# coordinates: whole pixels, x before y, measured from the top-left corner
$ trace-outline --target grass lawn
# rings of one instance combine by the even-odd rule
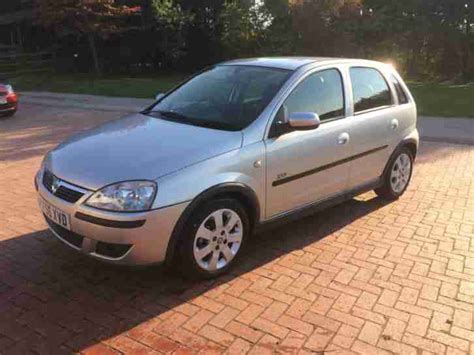
[[[410,90],[415,98],[418,108],[419,115],[447,117],[469,117],[474,118],[474,83],[462,85],[428,84],[420,83],[409,83]]]
[[[152,98],[159,92],[165,92],[188,76],[184,74],[169,74],[160,74],[152,77],[148,76],[126,77],[115,76],[99,78],[84,74],[68,75],[45,74],[27,75],[16,78],[10,82],[20,91],[45,91],[114,96],[146,98]],[[414,96],[418,106],[419,115],[450,117],[474,117],[474,83],[463,85],[451,85],[410,82],[409,86]]]
[[[17,91],[45,91],[97,95],[125,97],[150,98],[154,98],[157,93],[167,91],[186,78],[186,74],[176,74],[164,74],[154,77],[148,77],[142,76],[132,77],[110,76],[99,78],[90,75],[82,74],[65,75],[47,74],[24,75],[14,78],[10,81]]]

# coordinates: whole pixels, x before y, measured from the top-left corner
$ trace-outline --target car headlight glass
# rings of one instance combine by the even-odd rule
[[[86,205],[100,209],[112,211],[127,212],[145,211],[150,209],[156,194],[157,187],[155,182],[151,181],[130,181],[128,182],[123,182],[107,186],[96,192],[85,202]]]

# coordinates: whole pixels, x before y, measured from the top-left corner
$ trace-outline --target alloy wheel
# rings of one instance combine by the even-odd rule
[[[390,182],[392,190],[399,195],[406,187],[410,178],[411,170],[411,158],[405,153],[401,153],[395,161],[392,167],[390,178]]]
[[[234,258],[237,254],[242,244],[243,236],[243,227],[241,218],[235,211],[228,209],[220,209],[213,212],[204,219],[197,231],[194,238],[193,252],[194,258],[198,265],[203,269],[207,271],[216,271],[228,265]]]

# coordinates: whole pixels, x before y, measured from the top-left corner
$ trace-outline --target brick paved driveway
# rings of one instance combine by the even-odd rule
[[[104,265],[77,254],[65,247],[48,232],[37,208],[32,180],[45,151],[70,133],[112,118],[117,114],[25,105],[17,117],[0,121],[0,353],[66,353],[83,351],[97,354],[116,353],[191,352],[271,353],[325,352],[346,353],[474,353],[473,311],[474,295],[474,147],[423,142],[412,185],[402,199],[386,205],[370,193],[319,214],[257,236],[250,244],[243,264],[230,275],[213,281],[190,283],[157,268],[131,269]]]

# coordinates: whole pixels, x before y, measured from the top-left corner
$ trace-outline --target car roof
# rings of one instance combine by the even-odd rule
[[[231,65],[254,66],[266,67],[290,70],[296,70],[301,67],[311,64],[320,64],[343,63],[356,63],[370,65],[380,65],[380,62],[358,59],[339,58],[321,57],[263,57],[261,58],[253,58],[232,60],[221,63],[218,65]]]

